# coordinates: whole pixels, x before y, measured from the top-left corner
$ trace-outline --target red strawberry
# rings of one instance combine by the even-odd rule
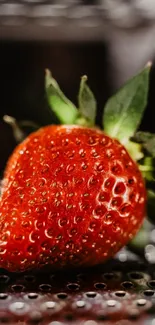
[[[137,165],[131,158],[124,147],[118,141],[106,136],[103,132],[92,129],[74,126],[47,126],[32,134],[16,148],[7,165],[3,182],[2,195],[0,205],[0,267],[13,271],[19,271],[34,268],[38,268],[48,263],[57,268],[72,266],[86,266],[100,263],[112,256],[133,237],[139,228],[145,215],[146,192],[142,176]]]

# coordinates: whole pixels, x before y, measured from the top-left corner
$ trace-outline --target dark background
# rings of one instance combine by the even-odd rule
[[[2,172],[7,159],[15,145],[10,126],[1,121],[4,114],[11,115],[18,119],[29,119],[34,121],[41,125],[46,125],[53,121],[51,114],[46,101],[44,87],[44,72],[45,68],[49,68],[67,96],[76,104],[79,83],[81,75],[87,74],[89,79],[89,85],[93,91],[97,99],[98,105],[97,123],[100,123],[104,105],[109,96],[116,90],[110,72],[110,63],[105,42],[70,43],[62,42],[21,42],[1,41],[0,48],[0,76],[1,80],[0,123],[1,128],[0,137],[0,171]],[[141,126],[145,130],[155,132],[155,66],[153,66],[151,73],[148,107]]]

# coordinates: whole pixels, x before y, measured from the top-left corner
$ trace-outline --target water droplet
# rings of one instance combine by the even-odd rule
[[[82,169],[85,170],[89,167],[88,166],[86,163],[82,163]]]
[[[86,152],[82,149],[80,149],[79,152],[80,157],[84,158],[86,154]]]
[[[41,187],[45,185],[46,183],[46,182],[45,178],[41,178],[39,182],[39,187]]]
[[[6,253],[6,249],[4,248],[0,248],[0,254],[5,254]]]
[[[38,233],[32,232],[29,236],[31,241],[33,241],[33,242],[39,239],[40,235]]]
[[[66,168],[66,172],[68,173],[72,173],[74,171],[75,167],[75,165],[68,165]]]
[[[52,238],[53,236],[53,228],[47,228],[49,229],[45,229],[45,236],[49,238]]]
[[[70,151],[68,151],[64,153],[67,158],[73,158],[74,156],[74,151],[72,150]]]
[[[63,227],[64,226],[67,224],[67,219],[65,218],[61,219],[59,219],[58,222],[59,226]]]

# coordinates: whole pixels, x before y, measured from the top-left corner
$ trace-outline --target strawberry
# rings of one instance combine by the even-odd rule
[[[6,169],[3,193],[0,206],[1,216],[1,266],[13,270],[25,270],[33,266],[38,267],[49,262],[55,266],[71,265],[90,265],[102,262],[115,253],[131,239],[144,218],[145,210],[145,189],[143,180],[137,166],[132,160],[123,146],[117,141],[112,139],[100,132],[92,129],[73,126],[47,126],[29,136],[24,142],[17,147],[10,160]]]
[[[100,263],[111,257],[133,237],[140,227],[145,216],[146,208],[146,190],[142,175],[137,164],[131,157],[123,145],[117,140],[100,130],[90,127],[75,125],[55,125],[41,128],[27,137],[14,151],[8,162],[4,175],[0,205],[0,266],[10,271],[24,271],[28,269],[37,268],[49,264],[54,268],[59,268],[73,266],[88,266]],[[80,125],[84,120],[89,125],[88,116],[79,116],[72,111]],[[83,90],[90,94],[89,88]]]

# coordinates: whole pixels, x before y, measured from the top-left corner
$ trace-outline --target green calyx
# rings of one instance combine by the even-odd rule
[[[105,106],[104,110],[103,119],[103,124],[105,132],[111,136],[118,139],[122,144],[126,145],[130,138],[134,135],[138,128],[141,122],[147,102],[148,93],[149,85],[149,77],[151,64],[149,62],[144,69],[139,73],[127,82],[115,95],[110,98]]]
[[[74,124],[82,126],[87,126],[91,127],[95,124],[96,110],[96,102],[95,98],[93,94],[86,83],[88,77],[84,76],[81,79],[79,94],[78,99],[79,109],[77,109],[73,103],[64,95],[55,79],[52,76],[49,70],[45,70],[45,86],[47,98],[50,107],[57,117],[62,124]]]
[[[139,161],[145,157],[144,151],[148,151],[148,155],[153,158],[153,155],[155,158],[155,134],[154,136],[147,133],[136,133],[141,122],[147,102],[149,83],[149,78],[151,63],[149,62],[143,70],[131,79],[114,95],[108,100],[104,108],[103,115],[103,128],[105,133],[111,137],[118,139],[126,148],[134,160]],[[87,83],[87,76],[83,76],[81,79],[78,97],[78,108],[64,95],[55,79],[52,76],[49,70],[46,70],[45,79],[45,86],[48,103],[50,108],[56,115],[59,121],[63,124],[73,124],[82,126],[93,127],[95,126],[95,122],[97,106],[95,98]],[[142,172],[146,172],[146,164],[142,164],[140,168]],[[152,170],[150,164],[147,171],[151,172]]]
[[[151,134],[147,132],[141,132],[138,130],[144,114],[147,103],[149,86],[149,80],[151,65],[150,61],[144,69],[131,79],[115,94],[107,101],[103,111],[103,129],[105,133],[111,137],[118,139],[126,148],[133,159],[137,162],[145,180],[148,188],[148,198],[150,198],[150,192],[152,198],[147,201],[149,202],[155,201],[155,134]],[[95,122],[97,107],[96,101],[94,95],[87,84],[87,76],[83,76],[81,79],[78,97],[78,108],[64,95],[55,79],[52,76],[49,70],[46,70],[45,77],[45,87],[47,99],[50,108],[62,124],[71,124],[89,127],[95,127]],[[151,209],[153,205],[153,212],[155,217],[155,204],[151,203]],[[148,202],[148,207],[150,206]]]
[[[76,108],[72,102],[64,95],[55,79],[52,76],[49,70],[46,70],[45,86],[47,97],[48,102],[50,107],[57,117],[62,124],[74,124],[78,116],[78,112]]]

